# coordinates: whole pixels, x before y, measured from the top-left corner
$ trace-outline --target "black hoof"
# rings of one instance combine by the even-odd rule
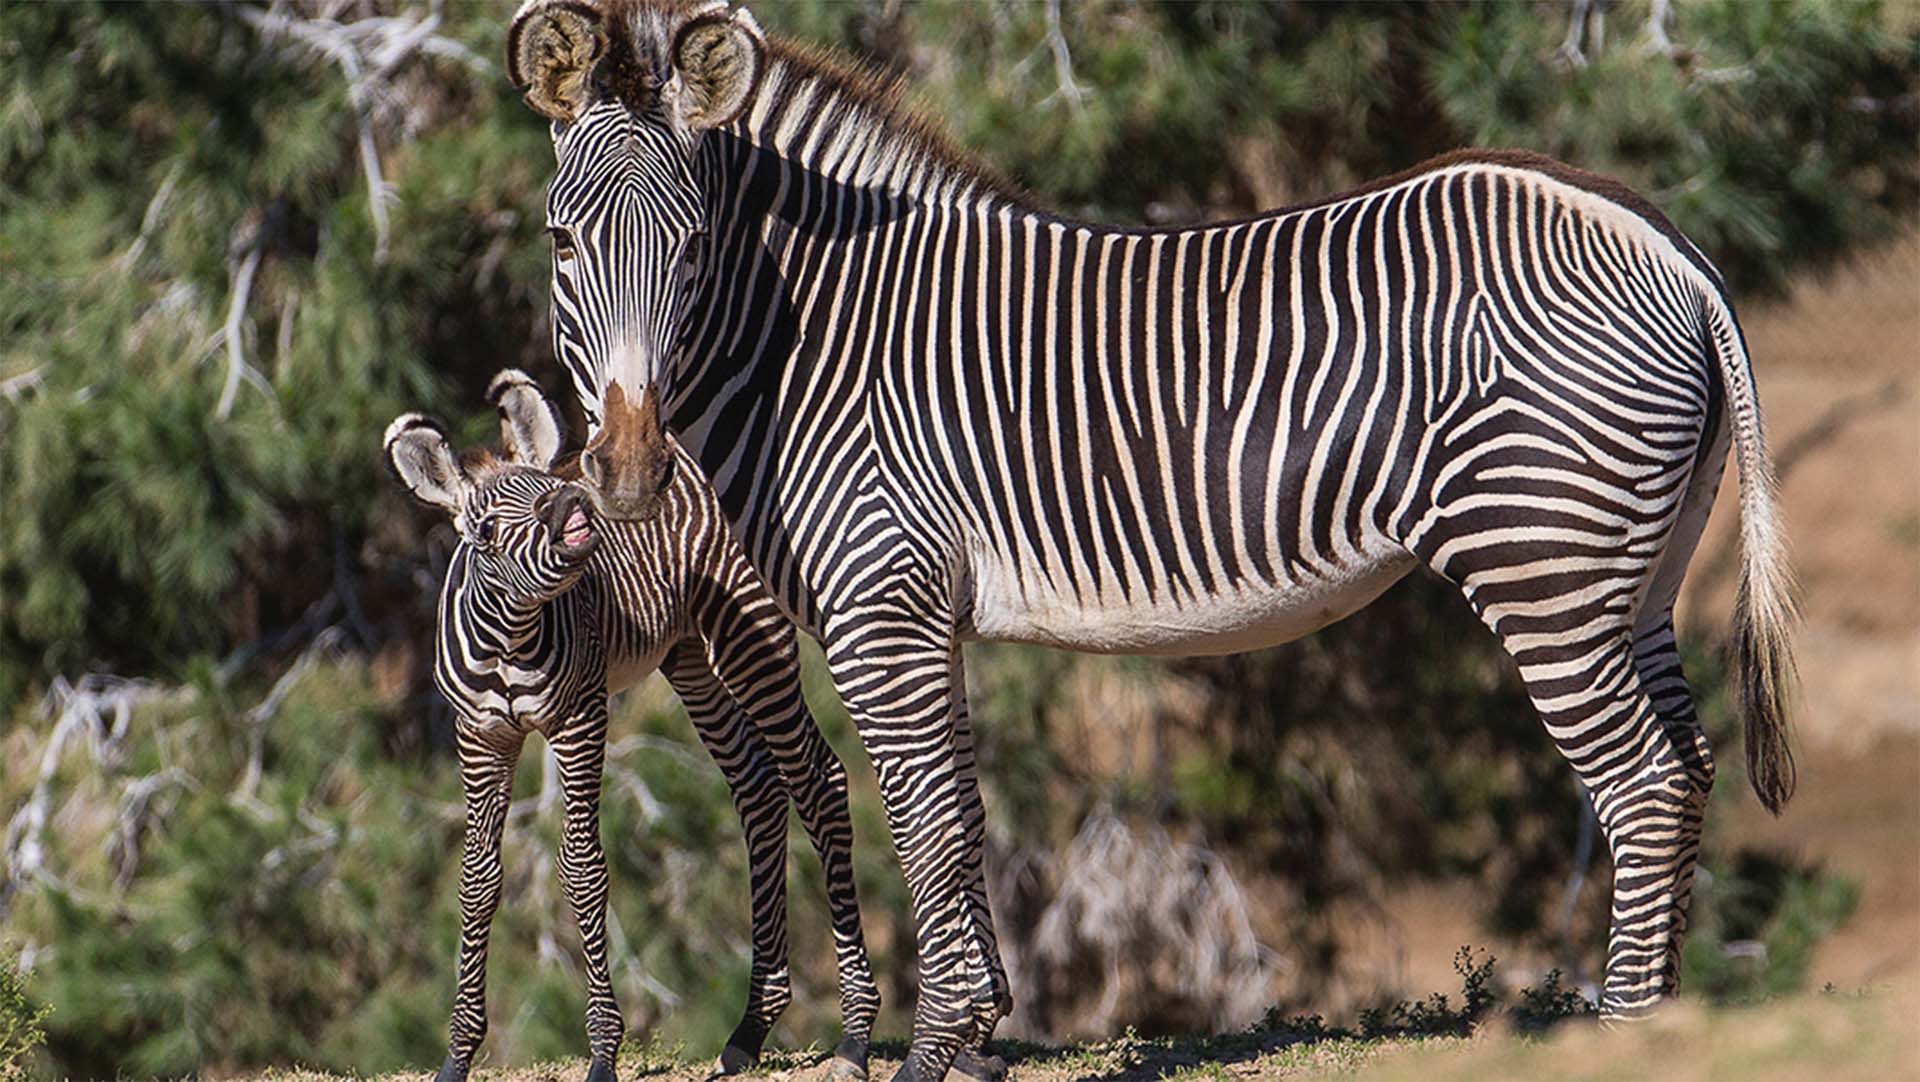
[[[979,1082],[1000,1082],[1007,1076],[1008,1066],[1003,1058],[983,1052],[963,1049],[956,1054],[948,1075],[949,1078],[975,1080]]]
[[[450,1055],[443,1063],[435,1077],[435,1082],[466,1082],[469,1072],[468,1066],[458,1063]]]
[[[939,1082],[946,1077],[946,1073],[930,1065],[926,1056],[916,1050],[910,1050],[908,1055],[900,1067],[892,1077],[892,1082]]]
[[[605,1057],[595,1056],[591,1061],[585,1082],[617,1082],[617,1077],[613,1061]]]
[[[730,1043],[722,1049],[709,1073],[708,1078],[715,1078],[736,1075],[752,1067],[758,1059],[757,1050],[749,1051]]]
[[[832,1082],[864,1082],[868,1077],[869,1044],[866,1040],[844,1036],[837,1045],[829,1062],[828,1079]]]

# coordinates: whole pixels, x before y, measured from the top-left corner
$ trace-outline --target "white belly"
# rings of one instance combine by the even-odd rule
[[[1094,652],[1185,656],[1234,653],[1285,643],[1321,629],[1370,603],[1414,566],[1414,557],[1397,548],[1293,582],[1241,582],[1218,594],[1130,601],[1114,592],[1095,598],[1076,598],[1071,592],[1050,590],[1043,579],[1029,574],[1024,587],[1010,569],[976,562],[973,569],[973,619],[965,637],[978,640],[1020,642]]]

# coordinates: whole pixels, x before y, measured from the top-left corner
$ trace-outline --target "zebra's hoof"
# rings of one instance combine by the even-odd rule
[[[831,1082],[864,1082],[868,1077],[869,1046],[867,1041],[851,1037],[843,1037],[836,1047],[829,1061],[827,1077]]]
[[[963,1079],[978,1082],[1001,1082],[1008,1074],[1008,1066],[1003,1058],[980,1051],[963,1049],[956,1054],[948,1075],[948,1079]]]
[[[708,1077],[713,1078],[724,1077],[738,1074],[752,1067],[759,1057],[755,1054],[730,1043],[724,1047],[714,1063]]]
[[[435,1082],[466,1082],[469,1072],[468,1067],[449,1056],[443,1063],[435,1077]]]
[[[891,1082],[936,1082],[944,1076],[927,1066],[922,1058],[910,1051],[908,1057],[891,1077]]]
[[[617,1076],[613,1060],[603,1057],[597,1056],[591,1059],[585,1082],[617,1082]]]

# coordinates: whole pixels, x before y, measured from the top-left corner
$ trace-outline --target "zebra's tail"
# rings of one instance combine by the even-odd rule
[[[1777,816],[1795,792],[1796,770],[1789,742],[1787,713],[1798,679],[1791,652],[1792,631],[1797,619],[1794,584],[1784,530],[1776,508],[1775,478],[1766,448],[1760,412],[1744,338],[1730,307],[1715,289],[1707,292],[1707,328],[1720,366],[1739,477],[1742,557],[1741,575],[1734,617],[1736,658],[1745,728],[1745,744],[1749,779],[1760,802]]]

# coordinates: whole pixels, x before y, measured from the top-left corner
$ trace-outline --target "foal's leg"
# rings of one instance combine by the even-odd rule
[[[449,1050],[436,1082],[459,1082],[467,1077],[475,1052],[486,1034],[485,986],[489,931],[500,898],[503,875],[499,846],[510,797],[514,771],[524,735],[508,727],[486,728],[469,725],[463,718],[456,731],[465,805],[465,835],[460,875],[461,935],[458,955],[455,999],[449,1027]]]
[[[813,722],[802,695],[799,660],[793,627],[763,595],[731,599],[718,610],[706,637],[708,663],[736,704],[745,712],[776,764],[822,864],[834,937],[843,1031],[829,1070],[835,1078],[865,1078],[873,1022],[880,1004],[862,933],[852,857],[852,830],[846,769]]]
[[[599,834],[598,814],[606,747],[607,709],[604,693],[551,736],[565,800],[565,827],[559,862],[562,882],[579,926],[588,982],[587,1028],[591,1057],[588,1082],[612,1082],[624,1024],[613,995],[607,958],[606,909],[609,882]]]
[[[752,955],[747,1001],[743,1017],[723,1048],[715,1068],[716,1074],[734,1074],[754,1064],[770,1028],[791,1001],[785,868],[788,794],[768,752],[713,672],[698,644],[687,642],[672,648],[660,668],[684,703],[697,733],[724,776],[741,822],[749,861],[752,935]]]

